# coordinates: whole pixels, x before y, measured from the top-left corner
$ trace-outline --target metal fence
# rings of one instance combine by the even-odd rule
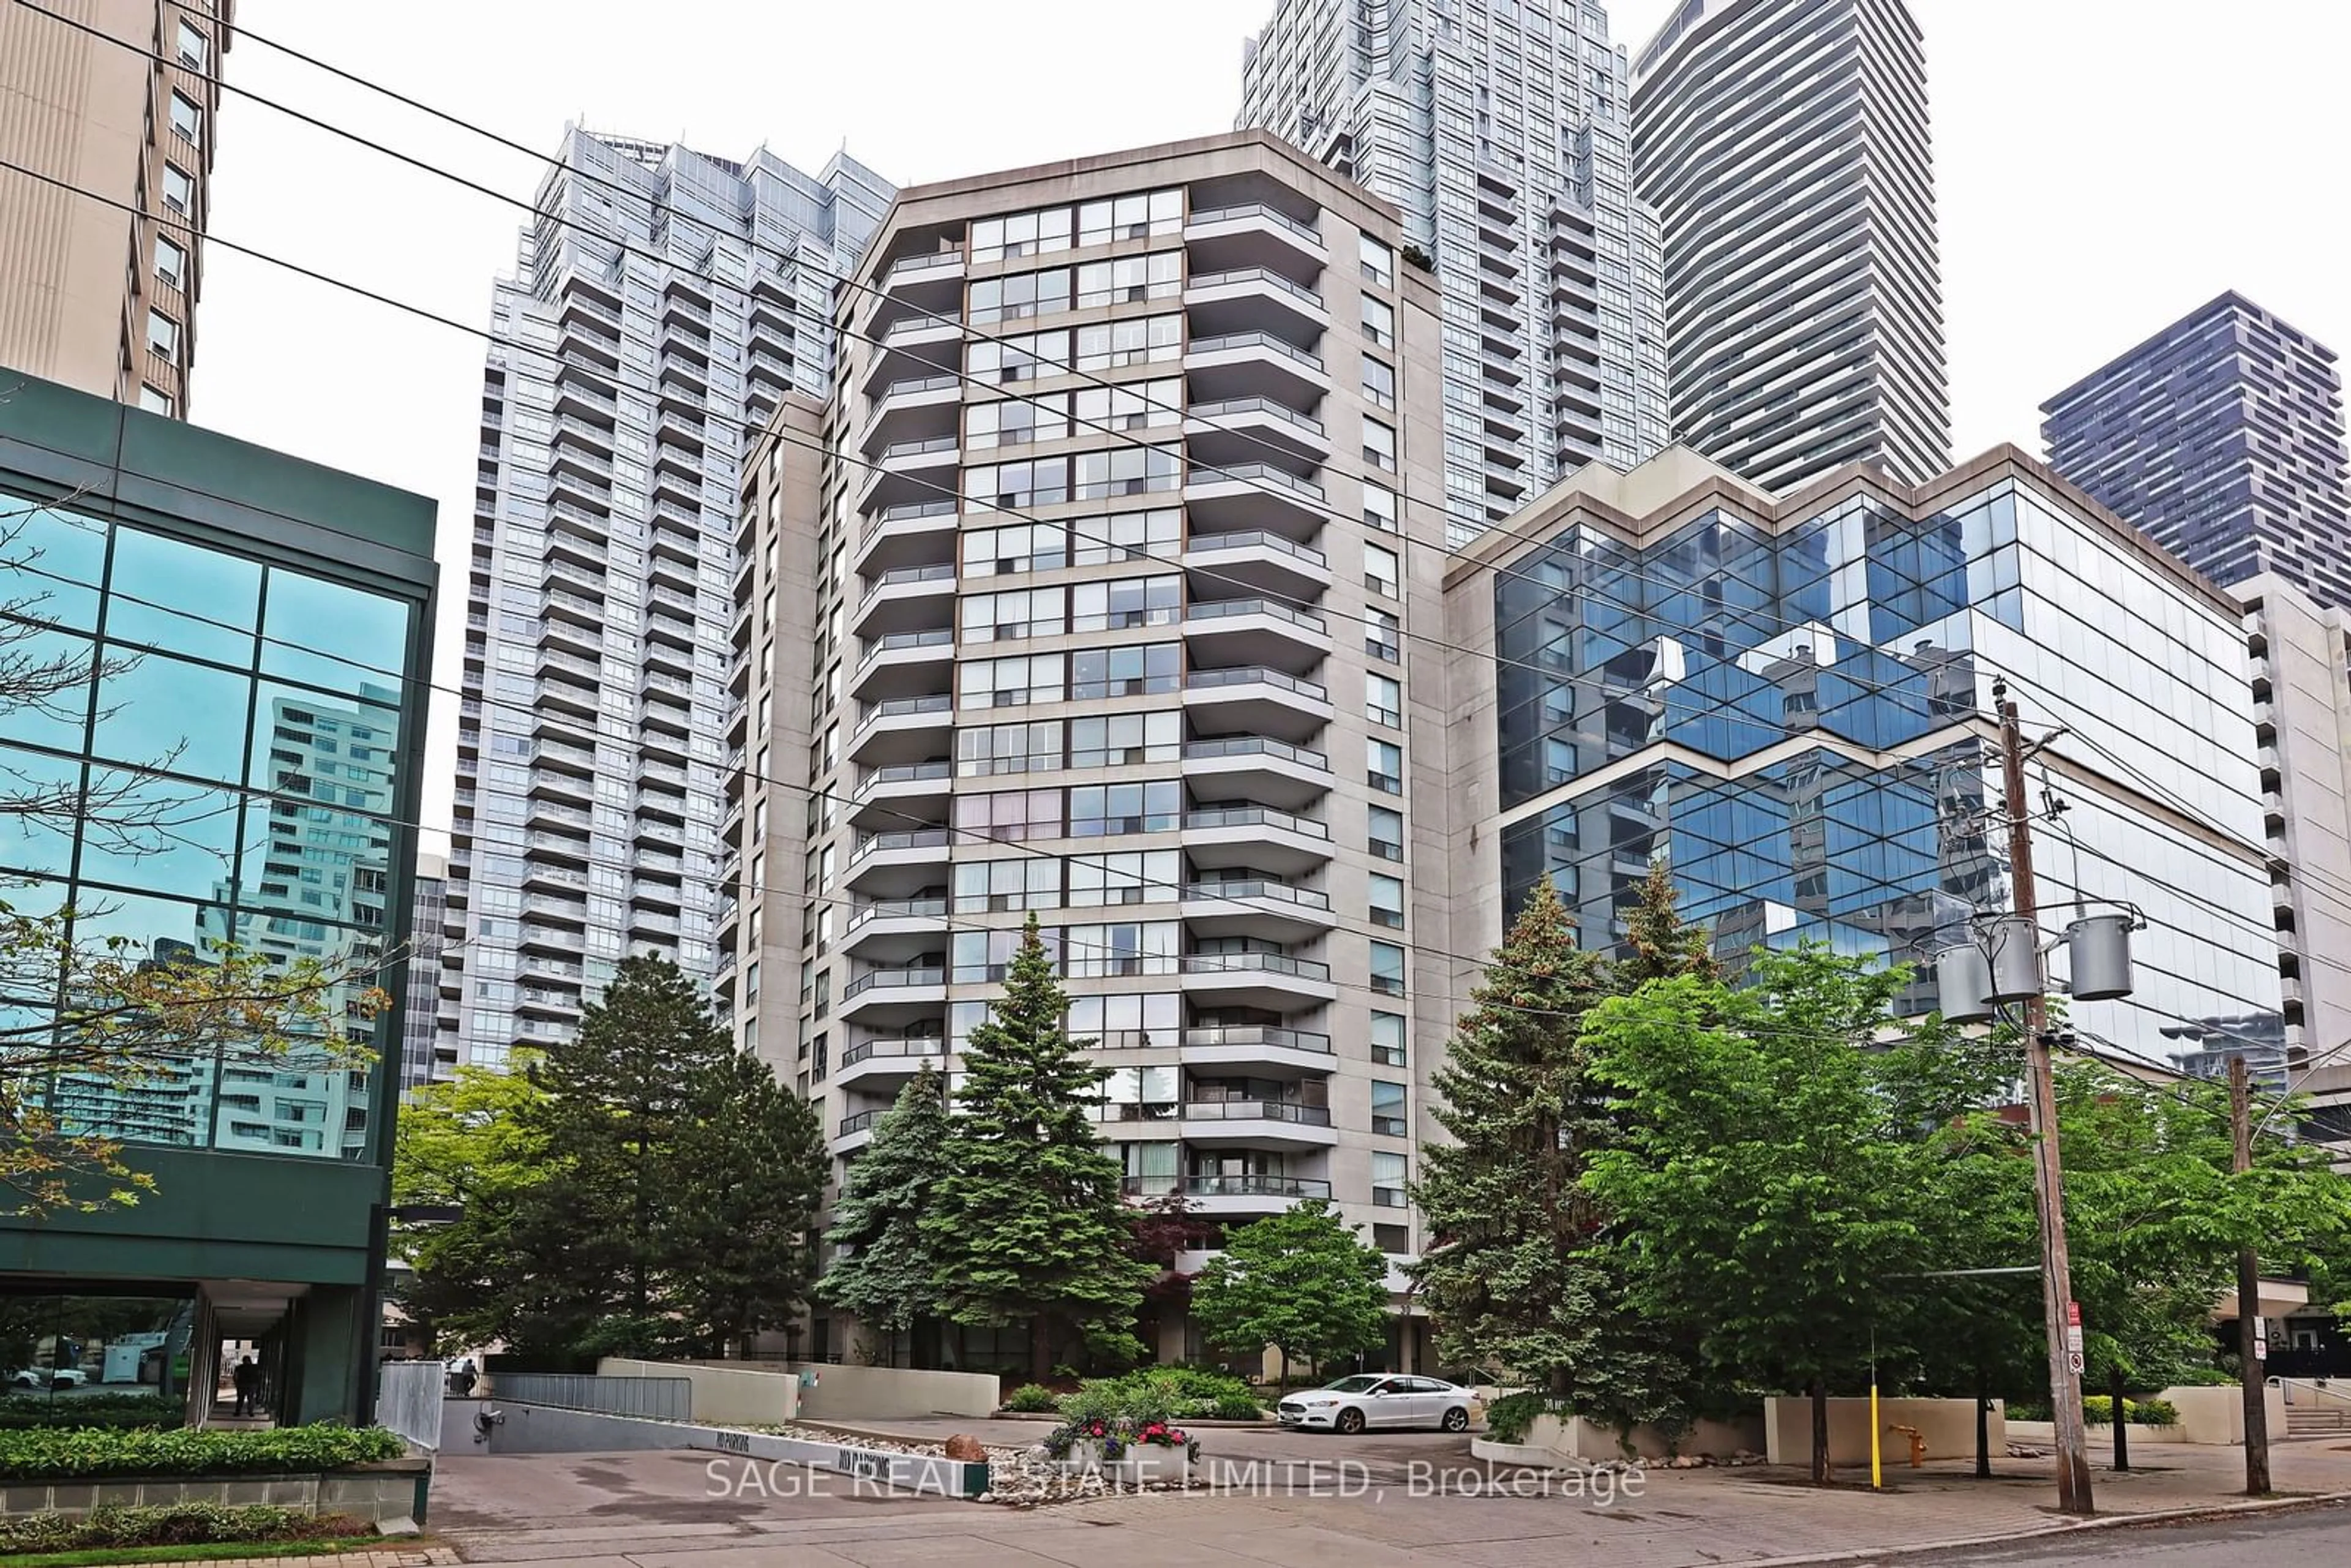
[[[444,1364],[437,1360],[384,1362],[380,1367],[376,1410],[378,1422],[426,1451],[437,1451],[440,1441],[443,1400],[447,1379]]]
[[[686,1377],[649,1377],[562,1374],[496,1373],[492,1379],[493,1396],[503,1401],[614,1415],[681,1421],[692,1419],[692,1382]]]

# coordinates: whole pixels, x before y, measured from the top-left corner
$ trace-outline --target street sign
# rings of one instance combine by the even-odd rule
[[[2254,1335],[2253,1347],[2256,1361],[2266,1362],[2268,1341],[2265,1319],[2256,1318],[2253,1323]]]
[[[2078,1349],[2068,1351],[2067,1359],[2070,1371],[2076,1375],[2081,1375],[2084,1371],[2085,1364],[2083,1353]]]
[[[2081,1311],[2078,1301],[2068,1301],[2066,1304],[2067,1321],[2069,1326],[2078,1329],[2082,1322]]]

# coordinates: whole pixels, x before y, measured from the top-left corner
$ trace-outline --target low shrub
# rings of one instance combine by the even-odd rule
[[[1017,1388],[1003,1400],[1003,1408],[1008,1411],[1021,1413],[1043,1413],[1054,1411],[1057,1405],[1056,1396],[1043,1385],[1031,1383]]]
[[[369,1524],[346,1516],[319,1515],[290,1507],[258,1505],[229,1506],[201,1501],[142,1506],[108,1505],[79,1516],[47,1512],[0,1518],[0,1552],[10,1555],[88,1549],[319,1540],[360,1536],[373,1533]]]
[[[1262,1405],[1254,1395],[1245,1391],[1218,1396],[1212,1403],[1210,1412],[1213,1418],[1224,1420],[1250,1421],[1260,1419],[1263,1414]]]
[[[1503,1396],[1487,1407],[1486,1415],[1489,1437],[1495,1441],[1510,1444],[1522,1442],[1533,1421],[1539,1416],[1554,1413],[1557,1407],[1551,1396],[1541,1392],[1528,1390]]]
[[[1207,1418],[1255,1419],[1261,1408],[1249,1384],[1230,1375],[1178,1366],[1140,1368],[1115,1377],[1087,1380],[1075,1394],[1064,1396],[1059,1406],[1065,1420],[1074,1419],[1071,1403],[1089,1418],[1125,1418],[1139,1425]]]
[[[398,1458],[406,1453],[405,1440],[387,1429],[320,1425],[264,1430],[117,1430],[53,1427],[0,1432],[0,1480],[46,1480],[159,1475],[197,1476],[326,1470],[367,1461]]]
[[[2130,1425],[2155,1426],[2176,1425],[2179,1416],[2172,1402],[2153,1398],[2139,1400],[2125,1399],[2125,1419]],[[2011,1400],[2005,1405],[2005,1417],[2010,1420],[2041,1422],[2052,1419],[2051,1406],[2044,1401]],[[2108,1395],[2094,1395],[2083,1399],[2085,1424],[2095,1427],[2110,1426],[2113,1420],[2112,1399]]]

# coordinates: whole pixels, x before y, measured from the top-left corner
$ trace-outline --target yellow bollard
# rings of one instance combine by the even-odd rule
[[[1874,1375],[1870,1392],[1871,1460],[1871,1482],[1873,1490],[1880,1489],[1882,1482],[1881,1461],[1882,1438],[1879,1419],[1879,1395]]]

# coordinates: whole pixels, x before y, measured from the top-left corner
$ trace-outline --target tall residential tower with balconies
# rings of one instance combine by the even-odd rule
[[[1659,225],[1631,192],[1629,68],[1598,4],[1552,6],[1500,0],[1279,0],[1270,21],[1246,47],[1241,125],[1268,127],[1402,209],[1405,241],[1431,261],[1443,293],[1443,488],[1451,543],[1461,546],[1588,461],[1629,469],[1667,444],[1667,357]]]
[[[455,816],[446,893],[452,943],[443,960],[442,1057],[498,1066],[512,1045],[564,1038],[624,954],[659,951],[700,978],[716,974],[715,916],[727,703],[726,640],[742,455],[772,412],[793,392],[821,394],[830,383],[834,288],[889,200],[891,188],[843,155],[811,178],[761,151],[744,162],[573,130],[538,197],[539,218],[522,237],[517,277],[498,284],[482,409]]]
[[[1674,438],[1761,486],[1783,494],[1854,462],[1871,464],[1906,482],[1921,483],[1948,466],[1950,434],[1923,37],[1903,0],[1686,0],[1637,57],[1633,99],[1634,188],[1662,222]]]
[[[1219,1224],[1324,1197],[1398,1259],[1418,1243],[1406,1196],[1426,1069],[1450,1006],[1415,973],[1412,943],[1423,920],[1439,920],[1446,867],[1426,825],[1446,811],[1439,714],[1408,674],[1405,628],[1437,625],[1437,580],[1438,514],[1401,501],[1436,492],[1440,321],[1435,280],[1403,260],[1397,212],[1283,143],[1256,131],[925,186],[899,194],[840,308],[844,343],[830,406],[788,401],[748,465],[738,558],[731,744],[751,758],[728,805],[734,891],[718,917],[741,1033],[823,1108],[832,1154],[845,1161],[924,1062],[954,1071],[1029,915],[1041,920],[1072,998],[1070,1029],[1113,1071],[1102,1131],[1137,1199],[1178,1195]],[[1182,1325],[1164,1322],[1162,1350],[1183,1354]]]
[[[0,158],[34,172],[0,174],[0,364],[163,414],[184,417],[192,358],[224,55],[232,42],[232,0],[84,0],[64,19],[22,5],[0,5]]]

